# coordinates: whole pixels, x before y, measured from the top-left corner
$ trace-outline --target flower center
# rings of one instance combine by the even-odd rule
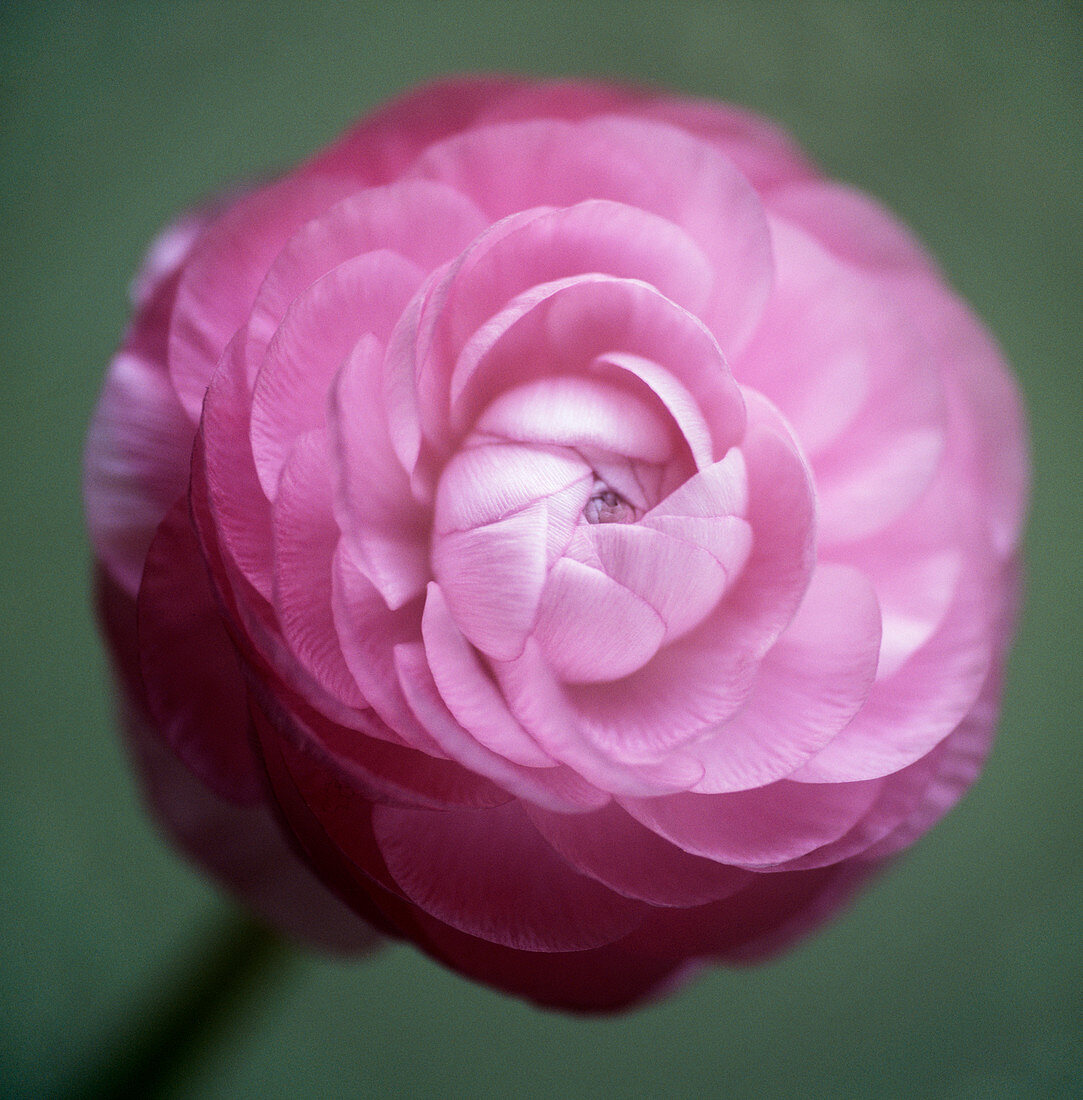
[[[588,524],[625,523],[634,523],[638,517],[634,506],[602,481],[597,480],[590,497],[584,506],[583,515]]]

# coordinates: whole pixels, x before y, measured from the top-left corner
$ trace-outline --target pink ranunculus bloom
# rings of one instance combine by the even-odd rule
[[[614,1010],[672,989],[705,962],[761,959],[824,919],[875,869],[926,831],[971,784],[990,745],[1018,587],[1017,555],[1028,473],[1020,399],[993,343],[907,232],[871,200],[827,179],[773,126],[734,107],[594,84],[468,78],[425,87],[381,109],[289,175],[187,215],[157,241],[135,286],[135,320],[110,369],[86,447],[86,503],[99,569],[100,607],[125,693],[127,724],[155,812],[182,847],[281,928],[332,948],[362,947],[376,930],[407,939],[462,973],[547,1006]]]

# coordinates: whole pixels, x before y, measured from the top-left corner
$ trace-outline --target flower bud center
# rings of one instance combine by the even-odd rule
[[[634,523],[637,518],[636,509],[618,493],[600,480],[595,483],[592,494],[584,506],[583,515],[588,524],[625,523]]]

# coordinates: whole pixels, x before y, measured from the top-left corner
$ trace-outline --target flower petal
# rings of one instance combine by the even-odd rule
[[[443,812],[435,822],[430,812],[374,807],[372,828],[390,873],[406,895],[428,913],[465,933],[519,950],[548,952],[580,950],[610,943],[626,934],[642,920],[645,910],[642,904],[623,898],[574,870],[541,838],[520,806],[513,803],[492,810]],[[527,865],[531,874],[521,874]]]

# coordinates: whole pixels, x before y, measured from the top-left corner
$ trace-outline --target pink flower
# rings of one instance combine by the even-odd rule
[[[334,947],[363,945],[369,925],[409,940],[463,973],[547,1005],[613,1009],[667,990],[702,962],[759,959],[824,918],[873,870],[928,829],[972,783],[990,744],[1017,589],[1017,552],[1027,477],[1020,400],[993,344],[904,229],[867,198],[825,179],[775,128],[735,108],[598,85],[467,79],[426,87],[380,110],[288,176],[185,218],[158,240],[135,287],[136,317],[107,377],[86,447],[86,501],[101,578],[101,602],[154,808],[183,846],[283,928]]]

